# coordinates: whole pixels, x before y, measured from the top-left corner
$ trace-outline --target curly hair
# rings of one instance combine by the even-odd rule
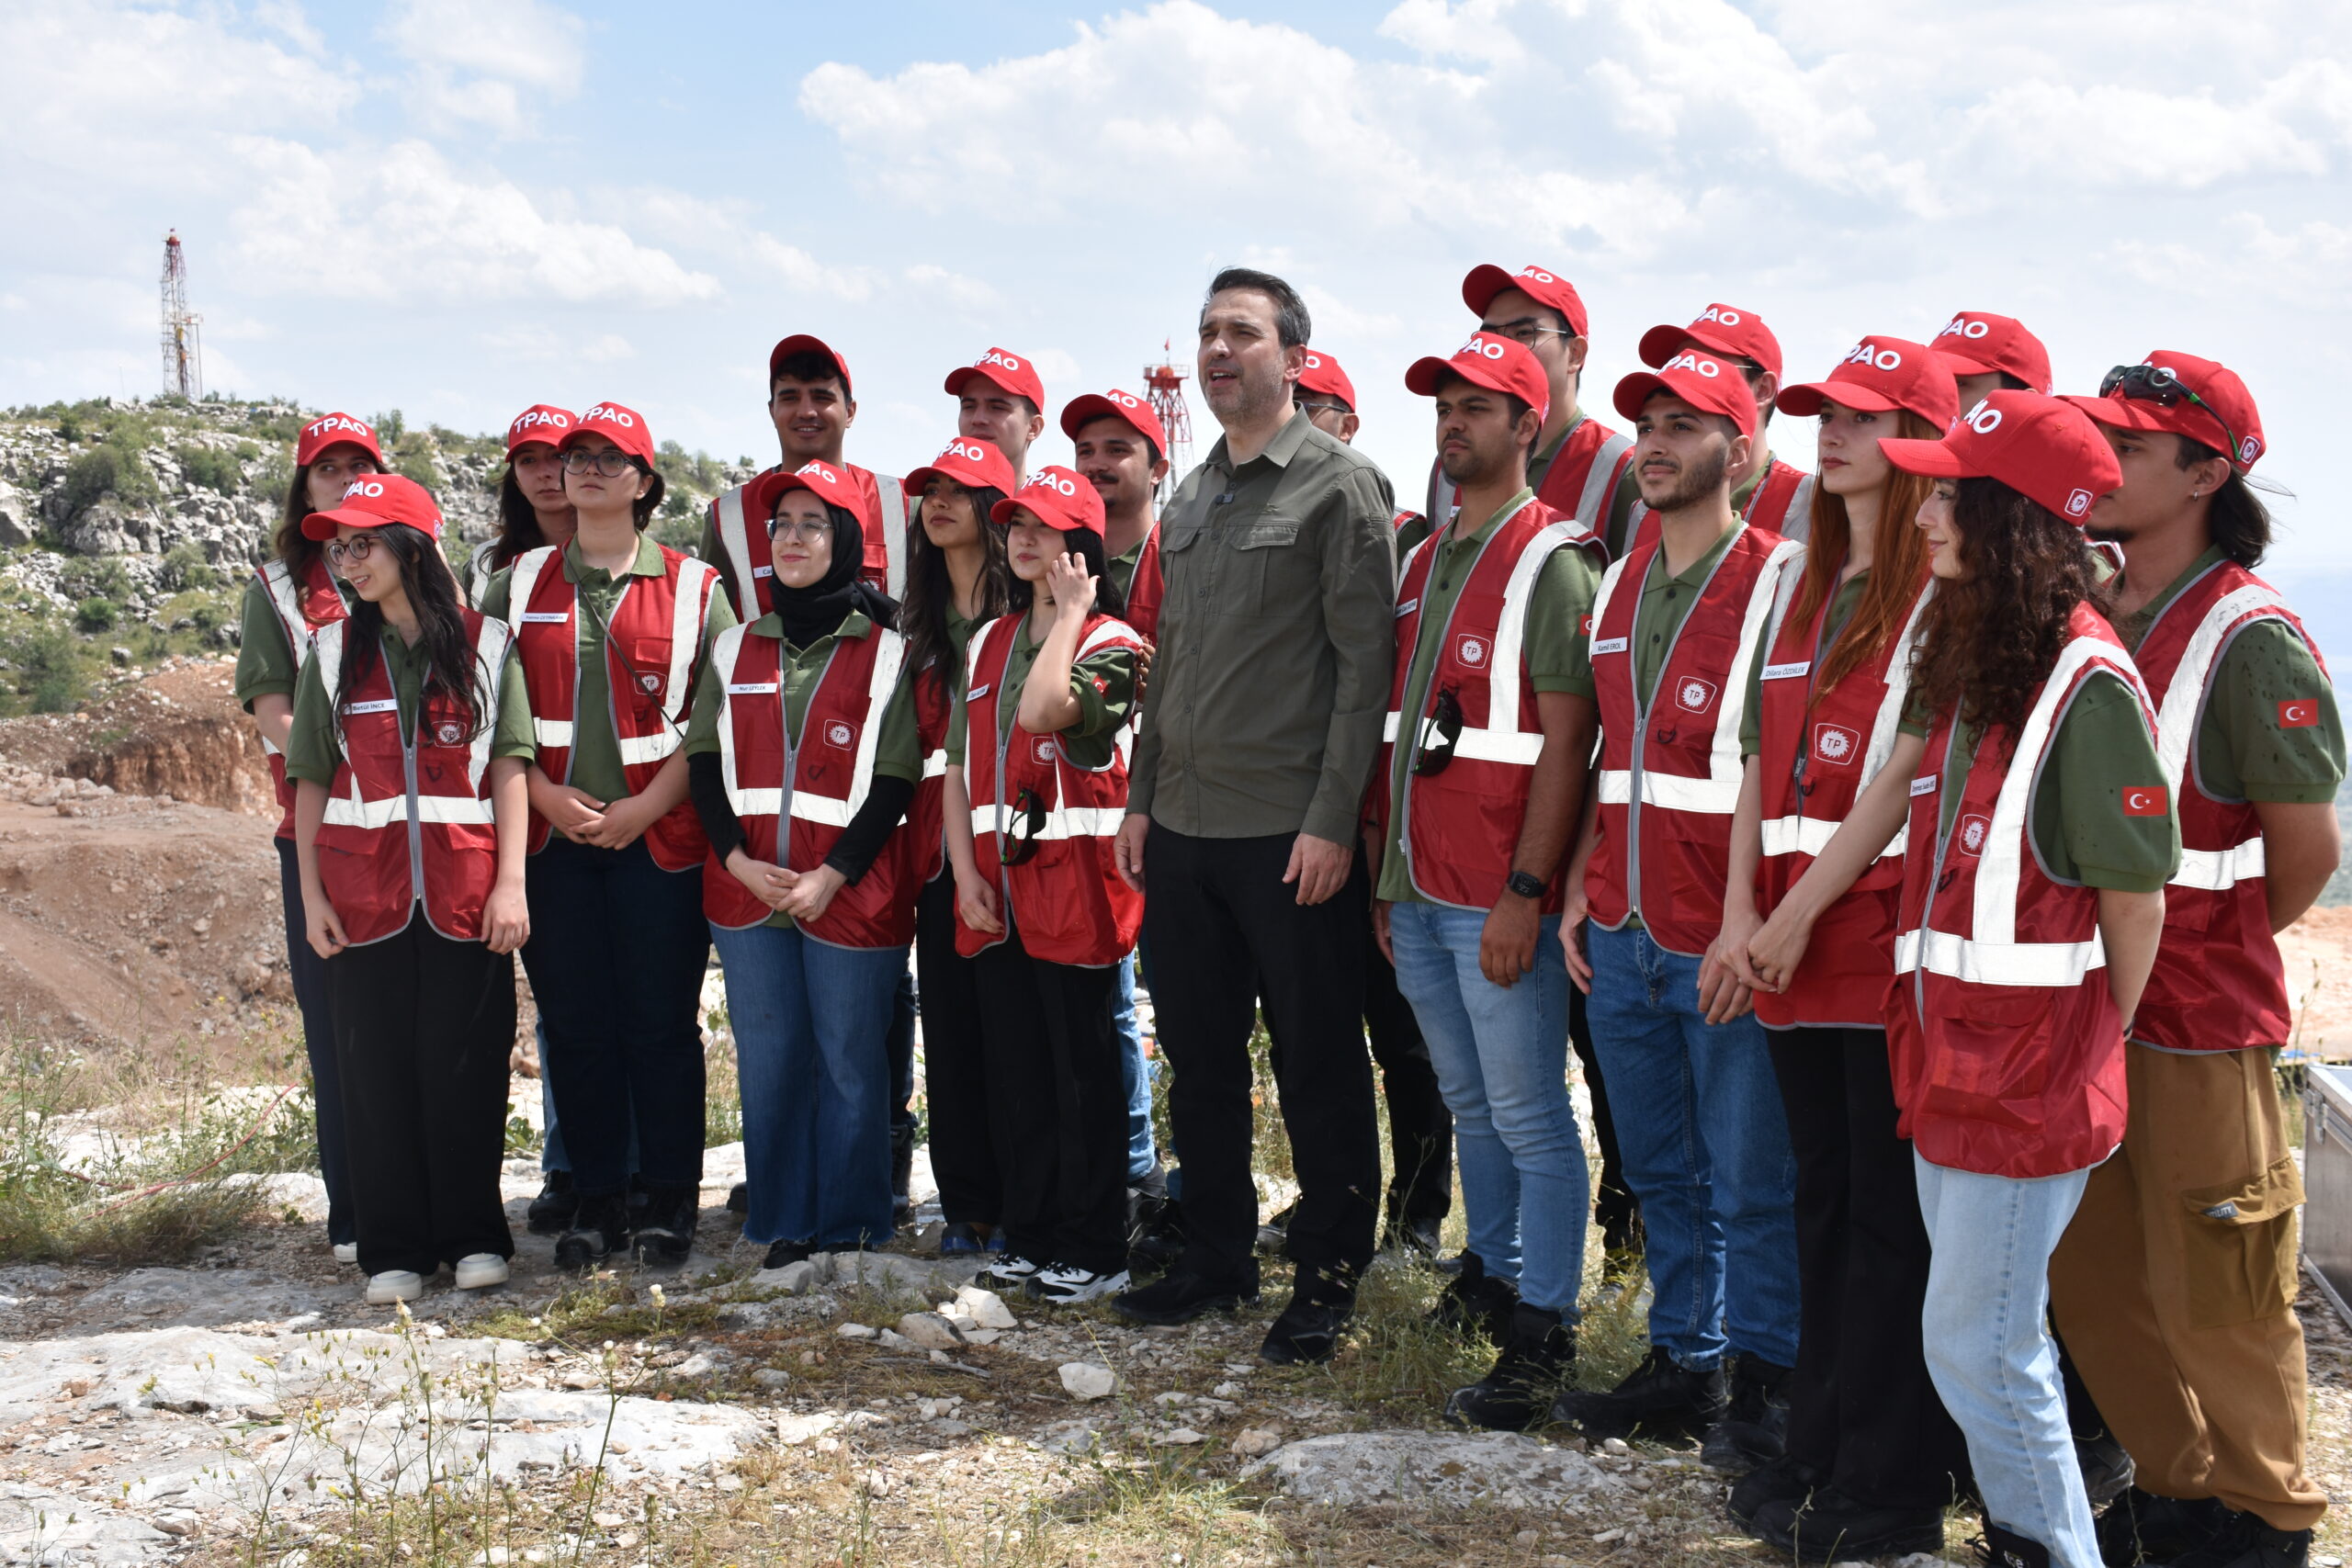
[[[2081,529],[1998,480],[1980,478],[1957,480],[1953,512],[1962,578],[1940,581],[1925,612],[1912,673],[1914,699],[1925,714],[1941,716],[1957,707],[1962,719],[1982,731],[1996,727],[2012,729],[2021,724],[2058,658],[2075,606],[2093,596],[2091,557]]]

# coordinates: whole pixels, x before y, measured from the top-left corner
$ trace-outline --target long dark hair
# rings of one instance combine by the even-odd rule
[[[537,513],[524,495],[511,463],[501,481],[498,506],[500,529],[493,542],[489,566],[494,570],[511,565],[521,554],[548,543],[537,519]]]
[[[2262,561],[2272,540],[2272,520],[2267,506],[2254,491],[2245,475],[2232,467],[2226,479],[2215,493],[2208,515],[2211,536],[2228,559],[2250,570]],[[2183,435],[2175,435],[2178,445],[2176,462],[2182,470],[2225,455]]]
[[[1998,726],[2012,730],[2022,723],[2065,642],[2074,608],[2093,595],[2091,555],[2080,528],[2005,484],[1987,478],[1958,479],[1953,509],[1958,554],[1965,574],[1957,581],[1940,581],[1925,611],[1911,677],[1916,699],[1929,715],[1941,716],[1958,705],[1961,718],[1981,730]]]
[[[321,558],[322,544],[304,536],[302,523],[316,510],[311,502],[308,485],[311,465],[298,465],[294,469],[282,507],[281,521],[273,539],[273,552],[298,580],[306,574],[310,566]],[[375,466],[375,472],[386,471],[379,464]]]
[[[1097,582],[1094,609],[1111,616],[1123,616],[1125,609],[1125,596],[1107,571],[1107,558],[1102,536],[1086,529],[1072,529],[1060,532],[1069,552],[1080,556]],[[1011,580],[1008,594],[1008,611],[1026,613],[1034,602],[1034,585],[1016,577]]]
[[[401,583],[420,624],[420,642],[428,657],[423,697],[440,696],[456,711],[470,741],[488,719],[476,697],[476,654],[466,629],[458,583],[439,551],[422,531],[395,524],[375,530],[378,548],[386,550],[400,566]],[[379,657],[383,615],[377,604],[354,596],[344,631],[338,689],[347,697]],[[340,705],[335,717],[339,739],[341,733]]]
[[[909,532],[910,548],[900,627],[908,640],[910,667],[916,676],[936,679],[943,695],[955,685],[956,652],[946,624],[956,598],[944,551],[932,543],[922,525],[920,501]],[[979,621],[1006,613],[1012,582],[1003,533],[989,523],[990,510],[1006,493],[992,487],[964,487],[978,521],[983,559],[978,588]]]

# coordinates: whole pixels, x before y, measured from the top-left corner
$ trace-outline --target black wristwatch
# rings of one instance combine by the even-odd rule
[[[1546,884],[1530,873],[1513,870],[1507,879],[1507,886],[1510,890],[1522,897],[1533,900],[1541,900],[1546,891]]]

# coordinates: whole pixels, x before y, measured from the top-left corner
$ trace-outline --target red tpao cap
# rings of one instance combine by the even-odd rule
[[[1299,391],[1329,397],[1342,402],[1351,413],[1357,408],[1357,398],[1351,381],[1335,357],[1325,352],[1309,349],[1305,354],[1297,386]]]
[[[375,528],[397,525],[414,528],[435,540],[442,533],[442,514],[429,491],[414,481],[395,472],[363,475],[347,486],[341,501],[331,510],[310,513],[301,525],[305,537],[322,541],[336,536],[339,527]]]
[[[1015,489],[1017,481],[1010,462],[994,444],[982,439],[959,436],[950,441],[929,464],[906,475],[902,482],[905,494],[919,498],[926,491],[933,479],[944,477],[968,489],[992,488],[1008,493]]]
[[[1148,401],[1115,388],[1106,393],[1083,395],[1068,404],[1060,415],[1060,426],[1065,435],[1075,441],[1085,424],[1104,416],[1120,420],[1152,443],[1155,451],[1164,457],[1168,455],[1168,443],[1160,419]]]
[[[771,385],[785,358],[797,354],[813,353],[830,361],[839,375],[845,397],[854,397],[852,378],[844,359],[824,341],[811,334],[792,334],[781,339],[772,349],[769,363],[769,377]]]
[[[1472,312],[1483,316],[1495,298],[1503,291],[1516,289],[1546,306],[1562,312],[1575,336],[1588,335],[1588,314],[1583,301],[1572,284],[1552,271],[1532,264],[1512,274],[1490,263],[1475,268],[1464,278],[1463,297]]]
[[[2048,352],[2042,343],[2015,319],[1979,311],[1961,311],[1942,329],[1932,346],[1944,356],[1955,377],[2003,373],[2025,382],[2029,389],[2047,394],[2055,391]]]
[[[2218,363],[2173,351],[2152,351],[2139,366],[2119,367],[2107,378],[2108,392],[2100,397],[2071,397],[2064,399],[2103,424],[2134,430],[2175,433],[2227,456],[2240,473],[2248,470],[2267,448],[2256,404],[2239,376]]]
[[[1644,333],[1637,347],[1644,364],[1662,368],[1686,342],[1693,342],[1721,356],[1751,361],[1779,378],[1784,362],[1775,335],[1753,311],[1720,303],[1711,303],[1688,326],[1657,325]]]
[[[1787,387],[1779,392],[1775,404],[1780,411],[1801,418],[1817,415],[1826,400],[1856,410],[1882,412],[1903,409],[1917,414],[1939,429],[1948,430],[1959,414],[1957,387],[1943,356],[1926,346],[1902,339],[1875,335],[1860,341],[1823,381]]]
[[[1530,349],[1511,339],[1482,333],[1476,333],[1450,358],[1426,356],[1413,363],[1404,378],[1408,389],[1420,396],[1434,396],[1449,377],[1458,377],[1478,386],[1518,398],[1533,407],[1540,420],[1548,417],[1549,388],[1546,375]]]
[[[510,461],[523,446],[536,444],[556,448],[575,422],[575,416],[568,411],[544,404],[537,404],[526,409],[511,423],[506,438],[506,456]]]
[[[1101,495],[1092,484],[1069,468],[1051,465],[1032,475],[1016,493],[996,503],[991,512],[991,522],[1010,526],[1016,510],[1026,508],[1049,526],[1067,532],[1077,528],[1102,536],[1105,525],[1105,510]]]
[[[1992,392],[1967,412],[1942,440],[1885,439],[1880,444],[1890,463],[1905,471],[1939,479],[1992,478],[2077,525],[2086,524],[2097,498],[2121,484],[2121,470],[2111,448],[2089,417],[2071,403],[2034,392],[2005,389]]]
[[[748,515],[770,519],[784,495],[794,490],[807,490],[831,505],[842,507],[857,518],[862,530],[872,526],[862,488],[841,470],[822,461],[812,459],[794,470],[773,469],[757,477],[747,487],[744,504]]]
[[[305,425],[300,434],[295,460],[298,467],[309,467],[326,448],[342,444],[351,444],[361,447],[381,468],[384,461],[376,433],[370,425],[347,413],[338,412],[329,413]]]
[[[1695,409],[1731,417],[1741,433],[1754,437],[1760,421],[1754,395],[1736,365],[1702,353],[1686,352],[1671,357],[1657,370],[1634,373],[1623,378],[1614,388],[1613,405],[1622,416],[1635,421],[1651,397],[1662,392],[1681,399]]]
[[[567,451],[586,436],[598,434],[607,438],[625,452],[650,466],[655,457],[655,446],[645,420],[633,411],[616,403],[601,402],[590,407],[559,440],[558,449]]]
[[[971,365],[952,370],[945,378],[944,389],[950,395],[961,396],[967,383],[976,378],[987,379],[1005,391],[1026,398],[1041,412],[1046,405],[1045,392],[1034,366],[1027,360],[1001,348],[991,347]]]

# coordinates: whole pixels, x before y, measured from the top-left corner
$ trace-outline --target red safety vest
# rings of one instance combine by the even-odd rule
[[[945,867],[944,780],[947,763],[946,742],[955,695],[947,671],[915,677],[913,697],[919,741],[923,754],[923,772],[908,812],[906,829],[910,838],[918,887],[939,875]]]
[[[1870,663],[1849,670],[1826,694],[1817,689],[1818,671],[1831,646],[1825,641],[1831,594],[1803,625],[1790,615],[1804,575],[1802,558],[1790,565],[1767,632],[1758,714],[1761,855],[1756,883],[1758,909],[1768,917],[1826,846],[1862,789],[1883,770],[1896,743],[1921,617],[1933,589],[1924,584],[1898,634]],[[1899,832],[1844,895],[1822,913],[1787,991],[1756,993],[1756,1015],[1770,1027],[1881,1028],[1894,980],[1892,964],[1902,876],[1903,836]]]
[[[712,670],[722,689],[718,726],[724,785],[745,833],[745,851],[755,859],[805,873],[819,868],[871,792],[876,743],[903,663],[904,641],[896,632],[875,626],[865,637],[838,638],[809,697],[797,740],[785,726],[784,643],[739,625],[722,633],[713,645]],[[913,939],[915,899],[906,829],[895,829],[860,881],[839,888],[820,919],[797,922],[806,935],[839,947],[901,948]],[[704,912],[714,925],[737,930],[762,924],[773,915],[713,854],[704,868]],[[779,822],[790,819],[788,855],[779,853]]]
[[[766,519],[746,520],[743,506],[744,485],[726,491],[711,502],[710,519],[720,544],[727,594],[741,621],[747,624],[772,611],[773,567]],[[908,550],[909,506],[900,479],[846,464],[840,466],[862,488],[870,517],[880,521],[865,526],[862,579],[895,600],[904,599]],[[745,608],[756,600],[756,611]]]
[[[315,637],[321,628],[347,617],[347,604],[322,559],[313,561],[299,591],[284,561],[273,558],[258,568],[257,576],[291,653],[297,675],[312,654]],[[286,774],[282,752],[265,735],[261,740],[282,815],[275,836],[291,840],[294,836],[294,787]]]
[[[628,575],[605,631],[605,658],[611,719],[630,792],[643,793],[681,743],[682,718],[691,696],[711,593],[718,588],[718,570],[708,564],[662,547],[664,573],[660,577]],[[511,570],[508,608],[531,701],[537,766],[553,780],[569,784],[577,712],[577,592],[563,570],[560,550],[544,546],[519,556]],[[684,871],[701,865],[709,847],[690,801],[683,801],[643,835],[653,860],[664,870]],[[547,843],[552,826],[535,812],[530,820],[529,851],[537,854]]]
[[[1000,739],[999,701],[1019,699],[1001,687],[1025,612],[993,618],[974,634],[968,651],[965,772],[977,863],[982,874],[991,878],[1030,957],[1045,961],[1095,968],[1120,962],[1133,947],[1141,926],[1143,900],[1116,873],[1112,842],[1125,818],[1132,724],[1119,730],[1109,761],[1097,770],[1073,764],[1057,737],[1033,735],[1015,717]],[[1044,819],[1032,833],[1025,821],[1019,831],[1038,840],[1032,856],[1019,865],[1003,865],[1000,845],[1023,789],[1030,791]],[[1142,641],[1127,623],[1098,613],[1090,615],[1081,632],[1077,657],[1081,660],[1111,647],[1141,652]],[[956,951],[969,957],[1003,940],[973,930],[958,921]]]
[[[321,880],[352,945],[372,944],[405,930],[420,902],[432,930],[453,941],[481,941],[484,906],[495,884],[498,866],[496,825],[487,776],[498,718],[499,680],[512,640],[506,624],[461,608],[469,640],[475,653],[474,696],[479,720],[470,737],[451,704],[428,689],[412,738],[402,739],[395,690],[380,650],[353,690],[338,692],[347,620],[321,627],[315,649],[327,696],[340,721],[343,745],[316,840]]]
[[[1544,741],[1537,701],[1525,670],[1523,641],[1533,589],[1547,560],[1561,548],[1582,548],[1605,562],[1605,545],[1589,529],[1532,499],[1498,525],[1482,545],[1438,635],[1442,638],[1414,724],[1426,727],[1441,691],[1453,690],[1464,715],[1451,761],[1438,773],[1406,777],[1404,800],[1390,802],[1395,745],[1405,730],[1402,709],[1422,626],[1420,612],[1442,535],[1424,541],[1408,558],[1397,594],[1396,653],[1382,749],[1374,777],[1375,810],[1391,852],[1403,853],[1414,890],[1434,903],[1486,911],[1499,900],[1521,834],[1533,772]],[[1566,861],[1565,856],[1542,905],[1543,913],[1559,913],[1565,903]]]
[[[1658,946],[1688,955],[1700,955],[1719,931],[1732,822],[1744,773],[1740,733],[1748,668],[1785,570],[1801,547],[1747,525],[1735,525],[1737,532],[1672,636],[1652,698],[1642,700],[1635,689],[1631,643],[1643,585],[1660,546],[1656,536],[1611,567],[1595,598],[1591,655],[1603,736],[1597,791],[1599,840],[1587,869],[1589,917],[1601,929],[1619,929],[1637,911]]]
[[[1741,516],[1753,525],[1802,543],[1809,536],[1815,478],[1773,456],[1760,482],[1751,491]],[[1647,504],[1636,501],[1628,522],[1629,550],[1656,539],[1658,525]]]
[[[2182,845],[2179,867],[2165,889],[2165,935],[2135,1019],[2136,1038],[2175,1051],[2228,1051],[2283,1043],[2291,1028],[2290,1000],[2268,917],[2264,838],[2252,804],[2209,794],[2198,772],[2198,734],[2214,672],[2237,634],[2260,621],[2283,621],[2320,657],[2308,633],[2273,588],[2240,566],[2223,560],[2207,570],[2165,606],[2132,656],[2155,704],[2158,751],[2179,818]]]
[[[1159,617],[1165,595],[1165,584],[1161,567],[1159,529],[1157,521],[1144,542],[1125,597],[1125,621],[1148,641],[1156,641]]]
[[[1604,533],[1611,500],[1633,457],[1634,441],[1586,414],[1570,432],[1546,469],[1535,497],[1556,514],[1572,520],[1596,534]],[[1433,534],[1450,525],[1459,500],[1459,489],[1432,463],[1429,517]]]
[[[1939,716],[1927,741],[1922,773],[1913,779],[1894,966],[1898,979],[1886,1019],[1899,1132],[1933,1165],[2028,1179],[2086,1169],[2109,1157],[2123,1137],[2127,1103],[2122,1022],[2109,989],[2096,889],[2052,880],[2030,845],[2035,785],[2052,739],[2083,682],[2099,670],[2119,675],[2146,700],[2133,664],[2103,618],[2086,604],[2075,607],[2068,639],[2018,732],[1988,732],[1979,741],[1949,834],[1940,831],[1940,791],[1953,728],[1951,713]]]

